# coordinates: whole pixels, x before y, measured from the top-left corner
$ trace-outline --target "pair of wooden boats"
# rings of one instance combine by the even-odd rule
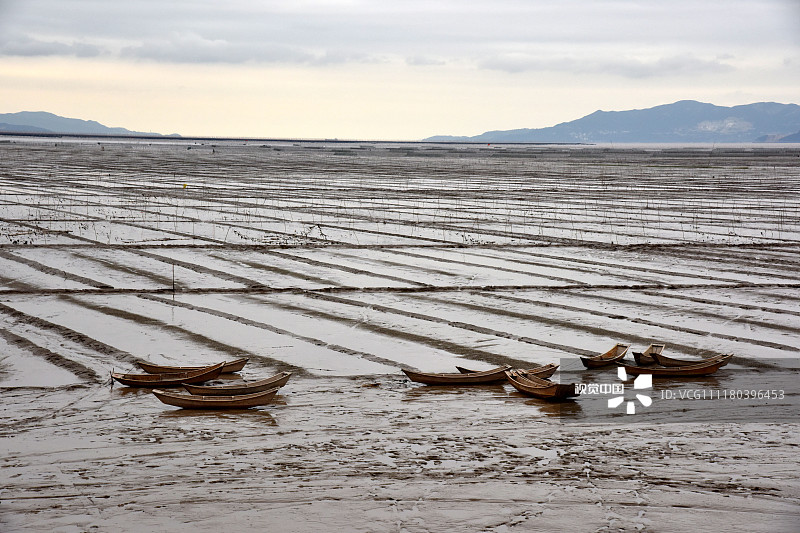
[[[221,374],[225,363],[220,363],[210,366],[202,367],[192,370],[180,370],[164,372],[153,374],[126,374],[111,372],[111,378],[124,385],[134,387],[147,387],[151,388],[162,387],[176,387],[185,384],[199,383],[217,378]]]
[[[636,375],[643,374],[650,374],[657,377],[680,377],[703,376],[713,374],[722,367],[728,364],[733,356],[732,354],[715,356],[701,361],[694,361],[666,358],[663,356],[654,356],[658,363],[647,366],[633,365],[622,363],[620,364],[628,373]],[[668,363],[663,365],[662,361]]]
[[[458,373],[428,373],[402,369],[408,378],[412,381],[429,385],[478,385],[491,384],[504,382],[508,379],[505,371],[511,370],[513,366],[507,365],[503,365],[493,369],[482,371],[476,371],[457,366]],[[541,377],[547,378],[553,375],[558,368],[557,364],[548,364],[525,371]]]
[[[691,366],[708,362],[726,356],[720,355],[714,356],[706,359],[692,360],[679,359],[673,358],[663,355],[664,344],[652,344],[643,352],[632,352],[637,365],[644,366],[658,365],[664,367],[678,367]],[[730,357],[726,360],[730,361]]]
[[[151,374],[158,374],[180,372],[186,372],[195,371],[204,368],[204,366],[172,366],[160,365],[145,361],[138,361],[137,364],[144,372]],[[240,358],[232,361],[224,362],[221,373],[224,374],[229,373],[233,373],[241,371],[250,358]]]
[[[226,373],[238,372],[244,367],[248,360],[246,357],[232,361],[219,363],[215,365],[195,366],[171,366],[159,365],[143,361],[136,363],[147,373],[143,374],[125,374],[112,372],[111,375],[113,379],[125,385],[135,387],[170,387],[202,382],[215,379],[220,375]]]
[[[517,369],[506,371],[507,381],[518,391],[526,395],[540,399],[550,401],[562,401],[579,395],[574,384],[562,384],[553,382],[526,371]]]
[[[215,379],[222,374],[241,371],[249,358],[242,358],[232,361],[224,362],[209,366],[165,366],[139,360],[138,364],[147,374],[129,374],[111,373],[113,379],[128,386],[160,389],[166,387],[174,387],[183,386],[189,394],[178,393],[165,390],[152,390],[153,394],[161,401],[166,404],[184,408],[223,409],[239,409],[253,407],[268,403],[273,399],[279,388],[285,385],[291,375],[291,372],[282,372],[274,376],[253,382],[214,386],[199,385],[199,383]]]
[[[558,384],[547,379],[555,373],[559,365],[555,364],[549,364],[529,369],[515,369],[508,365],[504,365],[490,370],[478,372],[461,367],[456,367],[459,373],[424,373],[403,369],[404,373],[413,381],[430,385],[466,385],[498,383],[508,381],[516,389],[524,394],[541,399],[552,401],[559,401],[576,396],[574,385]]]
[[[510,365],[504,365],[496,368],[484,371],[471,371],[467,369],[457,368],[460,372],[450,373],[433,373],[419,372],[406,369],[401,369],[410,380],[428,385],[467,385],[490,384],[502,382],[506,380],[505,371],[512,368]]]
[[[288,382],[292,372],[282,372],[273,376],[258,381],[218,386],[206,386],[184,383],[183,386],[190,394],[185,394],[162,390],[152,390],[153,394],[161,401],[166,404],[178,407],[192,409],[243,409],[263,405],[271,402],[279,389]]]
[[[651,344],[642,352],[632,352],[636,365],[627,364],[624,359],[629,347],[624,344],[619,343],[605,353],[591,357],[580,357],[586,368],[598,368],[611,365],[622,366],[631,374],[651,374],[655,376],[699,376],[712,374],[730,361],[732,355],[722,356],[716,356],[703,360],[687,360],[671,358],[663,355],[664,344]]]

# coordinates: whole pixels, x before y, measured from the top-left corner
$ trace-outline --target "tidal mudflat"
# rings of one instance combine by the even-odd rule
[[[0,530],[11,531],[200,530],[509,531],[574,529],[580,531],[796,531],[800,522],[796,370],[800,341],[800,147],[556,146],[10,138],[0,144],[0,486]],[[712,377],[681,382],[654,380],[651,403],[630,415],[608,409],[599,395],[556,406],[522,396],[508,385],[433,389],[408,382],[398,368],[453,372],[455,366],[562,364],[561,382],[612,382],[615,370],[583,372],[570,363],[606,350],[618,341],[638,350],[659,341],[672,357],[695,358],[733,352],[733,362]],[[287,369],[295,374],[270,406],[238,412],[186,412],[159,403],[149,392],[110,384],[109,371],[135,371],[136,359],[179,365],[209,363],[249,356],[241,377],[250,381]],[[754,403],[712,394],[736,391],[784,391]],[[705,399],[680,391],[712,391]]]

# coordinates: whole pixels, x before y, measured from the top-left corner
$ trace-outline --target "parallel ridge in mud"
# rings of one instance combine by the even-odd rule
[[[575,149],[536,147],[514,149],[515,157],[503,157],[512,151],[466,148],[435,151],[437,158],[423,157],[428,150],[418,147],[402,152],[386,146],[358,152],[356,157],[341,157],[337,147],[283,147],[278,151],[259,146],[225,143],[188,150],[173,144],[46,144],[20,143],[0,146],[1,202],[8,205],[1,218],[0,239],[12,244],[97,242],[107,244],[358,244],[605,243],[618,244],[690,242],[763,243],[800,242],[797,194],[800,184],[796,149],[707,150],[703,151]]]
[[[800,170],[797,149],[612,149],[584,147],[494,147],[385,144],[223,143],[47,143],[31,141],[0,144],[0,291],[4,336],[30,355],[74,370],[84,380],[103,381],[110,366],[131,368],[138,358],[180,364],[250,356],[254,373],[285,369],[324,375],[394,374],[400,366],[445,371],[464,360],[475,366],[533,364],[597,353],[618,341],[642,348],[653,341],[666,343],[672,356],[698,356],[734,352],[740,365],[754,359],[800,356],[800,257]]]

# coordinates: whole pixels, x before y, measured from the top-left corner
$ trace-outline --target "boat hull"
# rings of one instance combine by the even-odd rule
[[[152,391],[155,396],[163,403],[177,407],[189,409],[241,409],[254,407],[266,404],[271,402],[279,388],[273,388],[268,390],[246,395],[216,396],[201,396],[163,391],[157,389]]]
[[[507,374],[507,380],[516,390],[526,395],[540,399],[550,401],[563,401],[579,395],[575,390],[575,384],[564,384],[554,383],[547,380],[530,376],[526,377],[519,374],[519,371],[509,371]]]
[[[144,361],[138,361],[137,363],[144,372],[152,374],[156,374],[193,371],[208,367],[200,366],[175,366],[159,365]],[[223,363],[223,368],[221,373],[232,373],[241,371],[249,359],[247,358],[242,358]]]
[[[189,372],[182,372],[158,374],[129,374],[111,373],[111,377],[118,382],[124,385],[134,387],[144,387],[157,388],[179,386],[185,383],[198,383],[217,378],[222,372],[223,362],[216,365]]]
[[[703,360],[684,360],[667,357],[660,354],[654,354],[654,359],[656,363],[664,367],[669,367],[673,368],[697,365],[698,364],[702,364],[714,361],[725,356],[716,356]]]
[[[621,361],[625,356],[629,347],[628,345],[619,343],[606,352],[593,357],[581,357],[580,359],[585,367],[591,369],[604,367],[616,364]]]
[[[642,352],[631,352],[637,365],[642,366],[649,366],[657,363],[657,362],[654,356],[662,353],[665,345],[657,344],[652,344]]]
[[[403,369],[402,370],[410,380],[428,385],[469,385],[499,383],[506,380],[506,376],[505,371],[511,369],[511,365],[506,365],[486,371],[469,373],[465,374],[461,373],[427,373],[419,372]]]
[[[732,356],[728,355],[717,359],[698,364],[676,367],[668,367],[656,366],[642,367],[625,364],[621,365],[628,373],[636,375],[643,374],[650,374],[656,377],[670,377],[701,376],[713,374],[723,366],[727,364]]]
[[[291,372],[282,372],[282,373],[254,382],[229,385],[214,386],[183,384],[184,388],[190,393],[194,395],[211,396],[225,396],[251,394],[268,390],[274,388],[279,388],[285,385],[291,376]]]
[[[536,376],[544,379],[551,377],[557,370],[560,365],[550,363],[539,367],[522,370],[520,372]],[[456,366],[457,370],[464,374],[470,374],[475,372],[474,370],[470,370],[459,366]]]

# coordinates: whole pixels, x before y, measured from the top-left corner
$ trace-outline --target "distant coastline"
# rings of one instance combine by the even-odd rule
[[[795,143],[800,142],[800,105],[765,102],[728,107],[687,100],[645,109],[622,111],[597,111],[579,119],[544,128],[488,131],[474,136],[439,135],[415,140],[372,140],[368,139],[249,137],[184,136],[176,133],[165,135],[160,133],[131,131],[124,128],[111,128],[95,121],[61,117],[47,112],[21,112],[0,114],[0,136],[59,138],[151,139],[179,139],[201,142],[239,141],[243,142],[380,143],[414,142],[419,143],[533,145],[572,145],[672,143],[676,144]]]

